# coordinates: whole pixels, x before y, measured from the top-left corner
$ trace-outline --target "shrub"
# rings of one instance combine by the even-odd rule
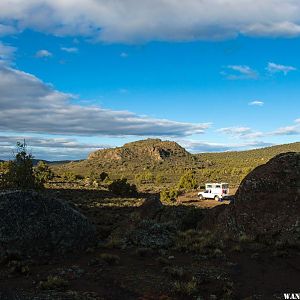
[[[100,181],[102,181],[102,182],[108,178],[109,178],[109,177],[108,173],[104,172],[101,172],[99,176]]]
[[[160,194],[160,200],[163,202],[167,203],[171,203],[176,202],[177,198],[180,194],[180,191],[176,188],[174,187],[168,190],[163,190]]]
[[[115,255],[107,253],[102,253],[100,256],[100,258],[110,265],[114,265],[119,263],[120,261],[120,257],[117,255]]]
[[[178,184],[178,188],[181,189],[181,188],[187,190],[192,190],[197,188],[198,184],[193,172],[192,171],[188,171],[181,177]]]
[[[163,174],[157,174],[155,181],[156,181],[156,184],[161,184],[165,182],[165,178]]]
[[[10,161],[8,162],[1,162],[0,165],[0,188],[8,188],[10,184],[9,180],[9,176],[8,174],[11,168],[11,166],[12,162]]]
[[[135,185],[133,184],[128,183],[126,178],[122,178],[124,179],[118,179],[113,181],[108,187],[109,191],[116,195],[123,196],[137,196],[137,189]]]
[[[36,178],[40,183],[44,184],[44,183],[49,181],[53,179],[54,178],[54,174],[52,170],[50,168],[45,162],[41,161],[40,161],[37,166],[34,170],[34,174]]]
[[[166,266],[168,267],[164,267],[162,271],[167,274],[171,276],[172,278],[176,279],[180,279],[186,277],[188,273],[181,267],[173,266]]]
[[[137,174],[135,177],[136,182],[141,184],[146,183],[152,183],[154,180],[154,176],[151,171],[147,170],[149,171],[146,171],[140,174]]]
[[[69,171],[67,171],[63,173],[62,178],[66,181],[71,182],[76,180],[76,175],[73,173]]]
[[[43,290],[48,290],[59,289],[64,288],[68,286],[68,281],[67,281],[62,278],[58,276],[50,276],[52,275],[48,276],[46,281],[41,281],[39,284],[39,288]]]
[[[187,282],[178,281],[174,282],[173,289],[174,292],[185,296],[191,296],[198,292],[198,288],[196,279],[193,278],[193,279]]]
[[[24,140],[24,143],[17,142],[17,152],[13,161],[8,163],[6,173],[2,174],[1,185],[4,185],[1,187],[8,188],[31,189],[41,187],[42,184],[35,176],[33,168],[33,156],[27,153],[27,146]]]
[[[179,232],[178,237],[176,242],[176,246],[177,250],[185,252],[190,252],[208,255],[206,254],[213,255],[213,250],[222,248],[223,244],[221,240],[210,231],[199,231],[191,229],[184,232]]]

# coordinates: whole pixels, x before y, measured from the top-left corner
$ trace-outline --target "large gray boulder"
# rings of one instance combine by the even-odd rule
[[[0,193],[0,257],[4,256],[8,253],[17,252],[23,256],[43,256],[55,253],[63,253],[88,247],[95,239],[96,229],[85,216],[69,206],[66,202],[49,198],[39,193],[32,191],[23,192],[19,191],[16,192]]]

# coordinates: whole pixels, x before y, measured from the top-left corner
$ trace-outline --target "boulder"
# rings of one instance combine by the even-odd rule
[[[12,253],[16,252],[23,256],[42,256],[57,253],[63,253],[88,247],[95,240],[96,230],[86,217],[74,209],[69,206],[66,202],[49,198],[40,193],[32,191],[15,191],[17,192],[4,193],[0,194],[0,257]]]
[[[152,219],[156,217],[158,213],[162,210],[163,206],[158,195],[153,195],[152,197],[146,198],[142,205],[138,208],[140,218],[143,219]]]
[[[237,204],[244,203],[250,201],[257,201],[261,202],[265,200],[267,201],[273,199],[275,203],[281,199],[284,201],[293,202],[296,198],[300,196],[300,153],[291,152],[289,153],[279,154],[272,159],[267,163],[254,169],[249,175],[245,177],[237,191],[235,199]]]
[[[224,232],[237,236],[244,234],[251,236],[255,239],[267,239],[276,242],[282,242],[300,246],[300,153],[291,153],[293,152],[278,155],[265,164],[258,167],[245,177],[237,191],[235,203],[226,207],[219,211],[219,215],[214,217],[217,219],[217,226],[221,232]]]

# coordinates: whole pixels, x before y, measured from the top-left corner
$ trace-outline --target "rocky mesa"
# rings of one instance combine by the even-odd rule
[[[97,159],[102,160],[114,160],[118,161],[125,160],[135,160],[137,159],[144,160],[161,161],[173,157],[186,157],[192,155],[178,144],[172,141],[163,141],[159,139],[148,139],[125,144],[123,145],[125,146],[109,149],[98,150],[91,153],[88,157],[89,160]]]

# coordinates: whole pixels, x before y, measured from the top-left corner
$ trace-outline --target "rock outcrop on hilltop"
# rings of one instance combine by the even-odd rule
[[[221,231],[238,236],[242,234],[258,239],[263,238],[271,239],[276,242],[285,242],[300,245],[300,153],[292,152],[278,155],[265,164],[256,168],[247,176],[243,180],[236,194],[235,204],[229,206],[219,213],[217,225]]]
[[[85,248],[95,241],[96,230],[94,226],[80,213],[69,206],[66,202],[55,199],[48,198],[36,192],[30,191],[24,192],[19,191],[15,192],[0,193],[0,258],[13,253],[17,253],[22,256],[43,256],[49,254],[66,252]]]
[[[105,149],[96,151],[90,154],[88,158],[90,160],[94,159],[109,160],[115,160],[119,161],[124,160],[132,160],[139,159],[143,160],[147,159],[155,161],[161,161],[174,156],[181,157],[189,156],[190,154],[182,147],[175,142],[167,141],[163,141],[159,139],[149,139],[125,144],[123,147],[119,147],[112,149]]]

